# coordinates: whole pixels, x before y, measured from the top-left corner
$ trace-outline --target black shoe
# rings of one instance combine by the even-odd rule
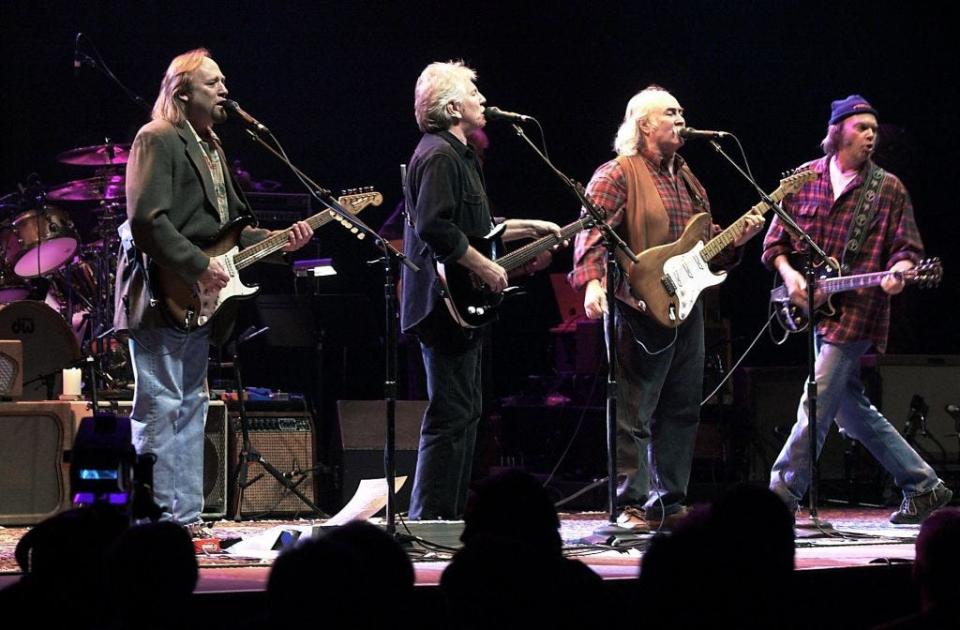
[[[896,524],[919,524],[932,512],[948,504],[953,497],[953,493],[941,480],[933,489],[927,492],[913,496],[904,498],[898,511],[891,514],[890,522]]]

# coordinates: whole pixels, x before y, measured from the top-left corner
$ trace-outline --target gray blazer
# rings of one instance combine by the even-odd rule
[[[130,151],[126,178],[127,221],[121,229],[121,241],[116,276],[114,327],[118,332],[143,328],[170,327],[169,323],[152,294],[148,276],[149,261],[174,271],[186,282],[192,285],[206,269],[209,259],[199,246],[215,238],[221,228],[215,202],[214,184],[200,145],[187,125],[176,126],[164,120],[154,120],[140,128]],[[252,213],[241,191],[228,172],[225,179],[230,219]],[[246,228],[241,235],[241,248],[266,238],[269,230]],[[218,147],[223,165],[229,165],[222,151]]]

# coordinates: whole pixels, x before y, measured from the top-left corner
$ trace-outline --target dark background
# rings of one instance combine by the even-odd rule
[[[0,48],[3,70],[0,193],[11,192],[33,172],[49,185],[94,175],[89,169],[57,163],[58,152],[105,141],[129,142],[148,116],[102,75],[84,66],[75,77],[72,61],[76,33],[84,32],[83,52],[95,57],[91,43],[120,80],[151,104],[170,58],[196,46],[208,47],[226,75],[231,97],[269,126],[301,168],[331,190],[372,184],[385,195],[385,203],[362,216],[376,228],[400,198],[399,165],[408,159],[419,137],[413,115],[413,87],[420,70],[431,61],[462,58],[479,73],[478,85],[491,104],[539,118],[555,165],[585,183],[597,165],[613,157],[611,142],[630,96],[652,82],[668,88],[685,108],[690,126],[733,131],[740,137],[759,183],[771,191],[784,171],[819,155],[831,100],[860,92],[879,109],[887,140],[877,161],[901,176],[911,193],[929,254],[942,257],[947,276],[937,291],[908,290],[896,299],[890,353],[960,354],[953,309],[960,299],[954,273],[958,269],[956,184],[958,110],[956,30],[948,26],[948,3],[836,2],[618,2],[466,3],[448,2],[3,3]],[[324,362],[326,395],[347,398],[378,398],[382,368],[382,286],[379,270],[362,264],[375,253],[333,226],[318,234],[319,254],[334,257],[341,275],[327,287],[319,318],[338,360]],[[487,181],[498,215],[572,221],[579,206],[507,126],[489,126]],[[524,389],[526,374],[551,372],[550,327],[560,320],[545,273],[527,282],[528,294],[506,308],[494,342],[496,394],[505,395]],[[719,315],[731,321],[733,356],[739,356],[764,321],[771,275],[759,265],[760,237],[749,244],[745,260],[718,292]],[[705,144],[691,144],[682,151],[707,187],[718,222],[727,225],[757,201],[747,184]],[[286,192],[301,192],[282,166],[228,123],[220,128],[229,157],[240,159],[255,178],[281,181]],[[254,384],[271,384],[263,369],[312,376],[312,354],[261,342],[253,347]],[[746,365],[793,365],[804,361],[799,335],[780,348],[763,339],[747,358]],[[290,276],[272,271],[270,293],[289,289]],[[557,255],[552,272],[569,271],[570,254]]]

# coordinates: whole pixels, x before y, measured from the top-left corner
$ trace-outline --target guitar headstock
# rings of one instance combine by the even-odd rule
[[[784,173],[784,177],[780,181],[780,188],[783,192],[784,196],[790,194],[794,193],[804,185],[818,178],[819,174],[815,171],[808,169],[794,171],[790,174]]]
[[[352,214],[357,214],[369,205],[378,206],[382,203],[383,199],[382,194],[374,190],[373,187],[364,187],[362,188],[354,188],[341,191],[341,195],[338,199],[338,203]]]
[[[352,215],[356,215],[369,205],[378,206],[382,203],[383,198],[381,193],[374,191],[372,187],[359,188],[349,189],[341,191],[341,195],[337,200],[339,204]],[[359,239],[365,238],[365,233],[361,231],[352,223],[332,210],[328,210],[329,214],[332,219],[339,222],[341,226],[348,230]]]
[[[916,283],[922,288],[928,288],[938,286],[941,282],[943,273],[942,264],[938,257],[933,257],[922,260],[916,267],[909,270],[905,274],[909,274],[908,279],[911,283]]]

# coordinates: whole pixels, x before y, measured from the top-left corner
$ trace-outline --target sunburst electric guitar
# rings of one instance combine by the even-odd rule
[[[927,258],[911,269],[895,272],[886,271],[842,276],[831,267],[830,271],[819,273],[815,293],[819,297],[815,312],[829,318],[837,314],[837,307],[833,302],[833,294],[880,285],[885,277],[889,275],[897,276],[908,285],[915,284],[922,288],[933,287],[939,285],[943,273],[941,261],[937,258]],[[771,305],[775,310],[778,321],[785,331],[791,333],[800,332],[806,329],[810,320],[807,307],[801,308],[791,302],[785,285],[780,285],[771,291],[770,298]]]
[[[649,248],[638,255],[638,261],[628,265],[628,280],[632,294],[646,305],[646,313],[662,326],[676,328],[688,317],[703,289],[720,283],[727,277],[725,272],[714,273],[707,265],[713,258],[734,241],[748,215],[755,209],[764,214],[770,207],[762,201],[704,245],[701,237],[710,223],[710,215],[706,213],[697,214],[687,223],[680,238],[672,243]],[[775,203],[795,192],[805,184],[817,178],[819,174],[809,170],[796,173],[781,179],[779,187],[769,196]]]
[[[171,270],[152,264],[150,275],[154,291],[171,323],[182,330],[189,330],[209,324],[223,305],[230,300],[251,298],[259,291],[259,286],[246,286],[239,277],[239,271],[281,249],[288,243],[288,230],[278,233],[242,250],[238,246],[241,231],[250,223],[249,217],[241,217],[226,225],[203,251],[219,263],[229,276],[228,284],[216,294],[203,292],[197,284],[188,284]],[[379,206],[383,199],[381,193],[370,190],[339,197],[338,203],[354,216],[370,205]],[[325,210],[305,219],[314,231],[334,219],[347,222],[331,210]]]

